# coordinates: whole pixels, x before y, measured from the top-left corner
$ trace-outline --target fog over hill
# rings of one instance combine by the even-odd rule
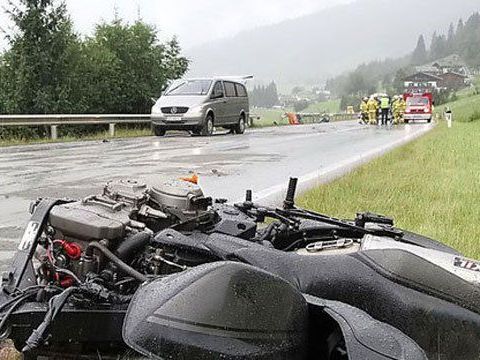
[[[447,31],[450,22],[456,23],[461,17],[466,18],[474,12],[480,10],[480,0],[405,0],[401,1],[385,0],[359,0],[352,4],[333,7],[310,15],[268,26],[253,29],[230,38],[217,41],[196,48],[186,49],[185,53],[192,60],[190,76],[254,74],[257,79],[267,81],[273,79],[282,84],[314,83],[323,81],[329,77],[350,69],[363,62],[378,59],[401,56],[413,50],[419,34],[425,33],[428,43],[434,31]],[[216,24],[211,24],[213,32]]]

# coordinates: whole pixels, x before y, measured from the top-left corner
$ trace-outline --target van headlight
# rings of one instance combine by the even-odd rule
[[[162,113],[161,108],[160,106],[154,105],[152,108],[152,114],[157,114]]]
[[[200,106],[196,106],[191,108],[188,110],[188,114],[191,115],[197,116],[198,115],[202,115],[204,108],[201,104]]]

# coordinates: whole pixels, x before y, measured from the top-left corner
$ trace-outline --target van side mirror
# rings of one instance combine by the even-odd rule
[[[131,302],[123,326],[123,337],[125,342],[137,352],[155,359],[242,359],[246,358],[263,359],[305,359],[306,355],[308,326],[308,305],[301,293],[284,280],[267,272],[251,266],[234,262],[218,262],[200,266],[194,269],[156,280],[138,289]]]

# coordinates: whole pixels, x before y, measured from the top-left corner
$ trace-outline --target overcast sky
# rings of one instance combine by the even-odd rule
[[[197,0],[66,0],[68,7],[78,32],[89,35],[95,24],[102,20],[112,20],[115,8],[121,17],[131,21],[137,19],[139,14],[146,22],[156,25],[160,30],[163,38],[170,37],[174,34],[178,36],[184,48],[189,48],[211,40],[230,36],[249,28],[278,22],[285,19],[296,17],[338,4],[350,2],[354,0],[217,0],[201,1]],[[0,27],[5,28],[9,18],[2,11],[0,18]],[[8,4],[8,0],[0,0],[2,9]],[[0,47],[5,47],[5,42],[2,37]]]

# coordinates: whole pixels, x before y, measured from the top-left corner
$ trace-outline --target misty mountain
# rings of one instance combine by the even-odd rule
[[[257,28],[241,33],[233,37],[213,42],[185,51],[188,58],[192,60],[190,76],[255,74],[256,78],[264,81],[275,80],[281,84],[315,83],[350,69],[363,62],[401,56],[414,50],[419,34],[425,34],[428,46],[434,31],[446,32],[451,21],[456,24],[460,17],[466,18],[474,12],[480,10],[480,2],[476,0],[406,0],[402,1],[384,0],[359,0],[351,4],[338,6],[305,16],[273,25]],[[214,32],[216,24],[209,24]]]

